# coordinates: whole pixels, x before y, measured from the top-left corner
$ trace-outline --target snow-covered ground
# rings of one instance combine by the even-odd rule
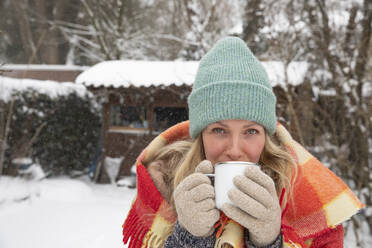
[[[2,176],[0,180],[0,248],[103,248],[124,248],[122,241],[122,225],[135,195],[136,190],[114,185],[101,185],[92,183],[87,179],[70,179],[66,178],[50,179],[45,179],[41,181],[28,181],[18,178]],[[365,236],[363,246],[356,246],[355,233],[349,229],[345,238],[345,247],[371,247],[372,237],[368,237],[368,228],[364,222],[359,235]]]
[[[130,189],[113,185],[100,185],[91,183],[88,179],[70,179],[66,178],[50,179],[39,181],[26,181],[22,179],[2,176],[0,180],[0,248],[7,248],[101,248],[105,247],[116,248],[123,248],[122,237],[122,225],[135,194],[135,189]]]

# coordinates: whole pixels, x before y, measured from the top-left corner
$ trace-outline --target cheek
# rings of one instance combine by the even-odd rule
[[[207,136],[205,138],[203,135],[203,143],[204,151],[206,159],[212,162],[212,164],[213,164],[218,161],[218,157],[224,153],[225,147],[224,143],[220,141],[218,141],[212,138]]]
[[[262,152],[263,152],[265,141],[266,140],[259,140],[255,142],[247,144],[244,146],[246,155],[249,157],[252,162],[258,163]]]
[[[217,143],[215,144],[205,145],[204,148],[206,159],[211,161],[212,162],[216,162],[218,157],[224,152],[224,148],[221,144]]]

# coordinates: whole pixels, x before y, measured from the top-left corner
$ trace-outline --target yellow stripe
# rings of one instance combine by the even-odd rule
[[[294,140],[286,129],[281,125],[280,124],[277,128],[276,132],[279,139],[283,144],[290,147],[295,153],[297,157],[299,165],[303,165],[304,164],[310,159],[313,157],[311,154],[298,143]]]
[[[291,241],[290,240],[288,244],[288,242],[283,242],[283,248],[300,248],[303,247],[299,244],[295,243]]]
[[[224,247],[224,245],[228,244],[234,248],[241,248],[243,247],[244,237],[244,229],[240,225],[233,221],[229,221],[227,225],[225,226],[221,236],[217,239],[215,244],[215,248],[220,248]]]
[[[361,207],[356,200],[351,197],[350,194],[350,189],[347,189],[342,192],[329,203],[324,206],[323,208],[325,212],[328,226],[335,226],[350,218],[353,215],[358,212]]]
[[[148,146],[146,149],[146,154],[144,159],[145,161],[147,157],[148,158],[156,151],[160,148],[166,145],[167,143],[165,139],[161,136],[157,136]]]
[[[174,225],[161,216],[158,212],[154,219],[151,227],[149,232],[146,235],[143,240],[142,247],[150,247],[152,248],[163,247],[165,241],[168,236],[172,233]]]

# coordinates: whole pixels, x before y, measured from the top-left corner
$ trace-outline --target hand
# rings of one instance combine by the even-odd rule
[[[227,193],[234,205],[226,203],[222,206],[221,210],[229,217],[248,229],[249,233],[249,238],[255,245],[260,246],[268,245],[275,241],[275,240],[280,233],[281,219],[281,211],[274,183],[272,179],[261,171],[258,167],[248,167],[245,171],[245,176],[236,176],[233,181],[236,188],[232,189]]]
[[[203,160],[197,167],[194,173],[185,178],[176,188],[174,192],[174,200],[179,224],[194,236],[208,236],[212,234],[214,230],[213,226],[219,219],[220,215],[219,210],[216,209],[215,200],[215,192],[210,180],[207,176],[201,173],[213,173],[213,167],[210,162],[211,161]]]

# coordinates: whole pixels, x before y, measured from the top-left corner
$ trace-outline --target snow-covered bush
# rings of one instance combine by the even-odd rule
[[[12,98],[8,102],[2,101],[1,104],[3,111],[2,118],[7,117],[10,110],[11,102],[14,101],[12,110],[10,126],[5,153],[4,163],[8,174],[15,174],[16,172],[10,161],[14,158],[28,156],[40,164],[46,172],[53,176],[63,174],[71,175],[75,171],[86,171],[97,150],[97,146],[100,136],[100,111],[97,106],[95,99],[88,95],[79,95],[75,92],[65,95],[51,96],[30,89],[22,92],[18,91],[14,92]]]

